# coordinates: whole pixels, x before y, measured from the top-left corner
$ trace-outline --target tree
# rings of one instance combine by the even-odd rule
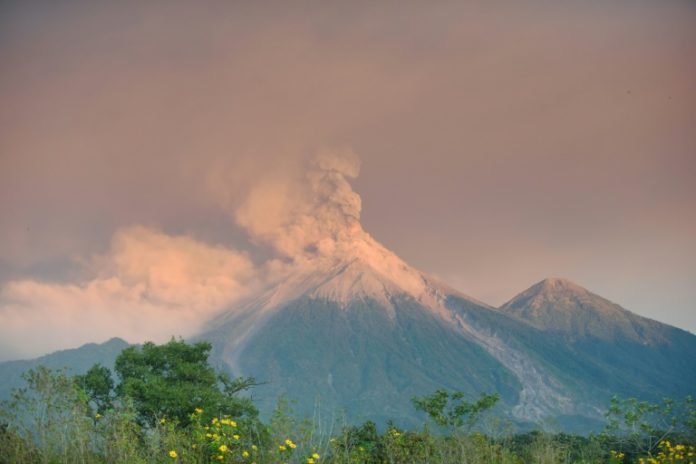
[[[116,360],[115,369],[120,381],[115,391],[119,397],[129,397],[134,403],[141,423],[151,425],[160,418],[165,417],[178,420],[184,426],[190,422],[190,413],[197,408],[202,408],[207,416],[226,414],[237,417],[255,417],[259,414],[250,399],[236,396],[240,392],[257,385],[253,378],[241,378],[233,380],[225,374],[216,372],[208,363],[208,356],[212,347],[209,342],[201,342],[190,345],[181,340],[174,339],[163,345],[147,342],[140,348],[133,346],[123,350]]]
[[[97,413],[103,414],[104,412],[112,407],[114,398],[114,382],[111,371],[100,364],[95,364],[83,375],[75,376],[75,384],[86,393],[91,403],[94,407]]]
[[[423,397],[413,397],[412,401],[416,409],[427,413],[430,418],[438,425],[442,427],[448,427],[452,429],[460,429],[465,426],[467,431],[471,429],[482,413],[492,408],[499,400],[499,394],[493,394],[491,395],[482,393],[477,401],[472,403],[464,400],[465,394],[459,391],[451,393],[443,389],[438,389],[432,395]]]
[[[658,451],[661,443],[665,440],[694,440],[696,436],[696,411],[693,398],[688,395],[682,402],[667,398],[658,403],[653,403],[633,398],[620,398],[616,395],[611,399],[609,407],[605,414],[607,424],[601,437],[615,447],[626,449],[627,453],[632,453],[651,456]]]
[[[207,362],[211,347],[210,343],[201,342],[190,345],[181,340],[173,339],[166,344],[159,346],[149,342],[139,348],[134,346],[124,349],[116,360],[115,369],[120,381],[116,389],[117,395],[123,398],[127,397],[133,401],[141,423],[151,425],[160,418],[165,417],[176,420],[185,427],[190,421],[190,414],[197,408],[203,409],[208,416],[225,414],[236,417],[256,417],[259,413],[249,398],[239,397],[238,393],[257,385],[253,378],[240,378],[232,380],[227,374],[217,372]]]

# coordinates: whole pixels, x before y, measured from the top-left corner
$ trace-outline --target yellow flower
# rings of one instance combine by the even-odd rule
[[[312,454],[312,458],[314,458],[316,460],[320,459],[320,455],[316,452]]]
[[[252,450],[256,451],[258,449],[256,445],[253,445],[251,446]]]
[[[199,408],[195,408],[195,414],[202,414],[203,410],[204,409]]]
[[[245,450],[244,452],[243,450],[242,457],[246,458],[250,456],[249,455],[248,451]]]
[[[281,445],[280,444],[279,449],[282,453],[282,451],[286,451],[287,448],[285,447],[287,446]]]
[[[169,456],[174,459],[178,456],[175,450],[171,450],[169,453]]]
[[[228,451],[228,449],[226,445],[225,444],[221,444],[219,448],[220,452],[224,453]]]
[[[314,459],[310,457],[311,458],[307,458],[307,464],[313,464],[315,463]]]
[[[289,439],[286,439],[285,442],[286,445],[292,449],[295,449],[297,445]]]
[[[166,418],[162,418],[160,421],[160,424],[164,425],[166,422]]]
[[[233,434],[233,438],[236,440],[239,440],[240,439],[240,435],[236,434],[234,436]]]
[[[102,416],[101,414],[97,413],[95,415],[95,419],[97,419],[97,420],[101,418]]]

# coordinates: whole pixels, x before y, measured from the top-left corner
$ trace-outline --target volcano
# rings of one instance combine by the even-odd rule
[[[603,409],[613,394],[654,399],[694,393],[696,382],[696,335],[636,315],[564,279],[547,279],[522,293],[500,308],[495,308],[459,292],[432,277],[413,268],[360,229],[343,246],[340,260],[323,258],[295,269],[291,266],[277,282],[255,296],[219,314],[196,339],[213,343],[213,362],[237,375],[252,376],[264,383],[254,395],[262,411],[270,412],[279,396],[294,400],[296,411],[304,415],[344,415],[349,422],[393,420],[406,426],[421,422],[411,404],[411,398],[442,388],[464,391],[471,400],[483,392],[500,394],[500,412],[517,424],[533,423],[552,418],[565,428],[582,430],[600,422]]]

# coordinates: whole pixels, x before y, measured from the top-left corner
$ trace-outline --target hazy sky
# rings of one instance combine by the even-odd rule
[[[166,320],[169,309],[195,308],[182,319],[191,322],[256,287],[259,266],[278,253],[241,220],[239,210],[249,202],[249,193],[283,184],[284,175],[304,169],[307,158],[322,152],[354,152],[361,160],[360,176],[350,181],[362,200],[362,227],[412,265],[437,276],[470,295],[496,306],[546,276],[563,276],[640,314],[696,332],[696,3],[692,1],[444,2],[86,2],[53,0],[44,2],[0,2],[0,326],[0,359],[30,355],[91,339],[83,326],[93,322],[95,342],[105,338],[111,323],[135,339],[150,333],[132,318],[148,311]],[[26,347],[27,334],[41,321],[52,324],[39,348]],[[178,328],[164,324],[160,336]]]

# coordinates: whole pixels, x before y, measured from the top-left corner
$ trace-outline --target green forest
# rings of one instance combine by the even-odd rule
[[[252,396],[258,382],[253,378],[232,378],[208,364],[211,345],[205,342],[191,344],[175,339],[161,346],[151,343],[125,348],[117,358],[113,372],[97,363],[83,375],[71,376],[64,371],[39,366],[24,374],[25,386],[14,390],[10,401],[3,402],[0,412],[0,463],[245,463],[249,464],[388,463],[491,463],[508,464],[537,463],[696,463],[696,410],[692,398],[668,399],[655,403],[616,397],[606,407],[606,426],[602,432],[585,436],[554,432],[541,424],[538,430],[521,432],[496,415],[497,392],[484,392],[472,399],[457,391],[437,390],[412,399],[413,406],[423,417],[422,427],[407,431],[391,422],[383,426],[370,422],[355,424],[296,417],[292,409],[292,398],[279,398],[274,412],[267,418],[261,418]]]

